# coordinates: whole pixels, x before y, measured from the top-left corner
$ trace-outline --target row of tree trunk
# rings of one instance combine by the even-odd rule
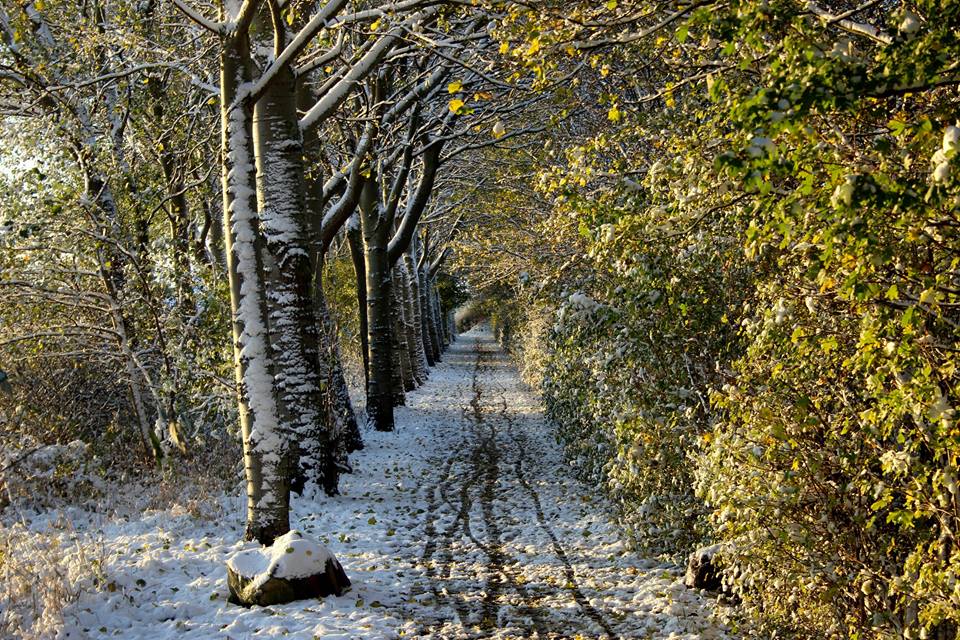
[[[350,223],[348,235],[356,276],[358,305],[361,310],[361,344],[365,372],[368,419],[376,430],[391,432],[394,428],[394,407],[405,404],[405,393],[414,390],[427,380],[428,368],[440,362],[443,351],[455,337],[440,299],[436,281],[442,258],[430,262],[427,243],[415,237],[400,257],[391,265],[387,251],[373,239],[360,233],[359,216]]]
[[[304,34],[321,28],[325,10],[335,14],[342,7],[331,1],[294,37],[269,3],[250,2],[233,17],[229,28],[217,29],[221,45],[221,95],[223,210],[232,308],[235,366],[248,492],[247,538],[268,544],[289,530],[289,495],[312,480],[329,494],[337,493],[339,473],[350,470],[346,455],[362,445],[339,356],[339,348],[322,287],[323,255],[349,219],[347,234],[362,257],[354,256],[363,324],[368,416],[377,430],[393,430],[393,404],[418,383],[412,369],[416,358],[420,382],[427,376],[421,361],[438,361],[446,340],[435,282],[440,260],[429,263],[414,241],[417,224],[433,189],[443,143],[430,137],[435,118],[424,123],[417,89],[393,89],[385,74],[373,75],[365,87],[375,107],[362,130],[342,136],[342,157],[353,158],[344,169],[325,176],[320,128],[349,99],[361,80],[370,73],[399,39],[389,31],[338,80],[321,87],[311,85],[286,52],[304,48]],[[259,53],[273,50],[273,57],[258,64]],[[441,119],[450,117],[448,110],[440,109]],[[429,11],[411,21],[429,17]]]

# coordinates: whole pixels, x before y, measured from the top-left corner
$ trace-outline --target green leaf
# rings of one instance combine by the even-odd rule
[[[832,336],[830,336],[821,340],[820,345],[821,350],[826,354],[830,353],[838,348],[838,342],[836,338]]]
[[[585,221],[581,220],[578,225],[578,231],[580,236],[586,239],[591,239],[591,233],[589,228]]]

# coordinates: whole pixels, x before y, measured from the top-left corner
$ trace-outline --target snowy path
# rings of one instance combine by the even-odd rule
[[[81,533],[88,543],[103,550],[105,573],[113,587],[85,595],[65,612],[70,638],[248,638],[252,637],[323,638],[721,638],[732,637],[710,618],[711,601],[683,587],[678,567],[638,558],[626,550],[604,502],[572,477],[545,423],[538,401],[520,382],[516,372],[487,333],[476,331],[460,336],[422,389],[408,395],[407,406],[397,410],[397,433],[366,433],[367,448],[354,459],[355,473],[342,479],[343,496],[295,500],[296,527],[324,541],[339,557],[354,585],[343,597],[246,610],[225,603],[224,557],[239,547],[243,501],[241,497],[221,498],[224,517],[214,520],[156,511],[133,520],[98,521],[96,516],[72,512],[64,541]],[[59,520],[39,518],[32,527],[55,531]]]
[[[436,434],[436,445],[421,493],[428,505],[421,526],[425,535],[423,549],[414,565],[413,594],[419,605],[406,614],[417,621],[414,637],[458,638],[485,637],[507,638],[540,637],[708,638],[725,636],[710,622],[702,598],[684,588],[673,566],[641,561],[626,552],[615,527],[610,524],[606,505],[572,477],[546,424],[538,401],[520,382],[515,369],[488,334],[472,333],[460,337],[447,355],[450,393],[431,385],[410,404],[412,409],[459,404],[460,415]]]

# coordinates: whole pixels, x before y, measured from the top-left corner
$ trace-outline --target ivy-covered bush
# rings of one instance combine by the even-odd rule
[[[805,637],[955,637],[960,619],[957,477],[958,433],[953,421],[958,391],[956,369],[958,236],[957,93],[938,86],[960,47],[957,32],[960,10],[955,3],[922,2],[877,18],[883,30],[875,43],[835,41],[827,26],[791,1],[768,7],[743,5],[727,36],[742,39],[741,58],[769,51],[771,37],[778,42],[775,61],[763,67],[759,87],[714,86],[714,95],[726,122],[740,132],[716,159],[717,172],[743,184],[752,202],[752,221],[741,238],[748,257],[761,266],[754,302],[743,310],[742,334],[747,347],[734,366],[736,379],[716,390],[712,400],[724,415],[700,461],[700,494],[711,507],[715,536],[726,542],[742,573],[734,582],[746,609],[761,619]]]
[[[543,397],[576,467],[616,497],[638,542],[680,554],[701,536],[723,550],[730,587],[763,638],[960,638],[960,454],[958,352],[960,341],[960,75],[960,4],[950,0],[872,3],[743,0],[695,8],[645,40],[577,53],[571,22],[518,10],[505,32],[516,40],[523,24],[536,24],[534,35],[543,69],[562,70],[568,57],[582,55],[598,75],[589,81],[597,102],[581,119],[582,139],[545,148],[537,193],[550,200],[550,219],[535,221],[537,233],[552,240],[516,271],[531,271],[531,283],[504,297],[506,306],[540,304],[557,311],[542,337]],[[650,10],[650,26],[664,16],[645,3],[619,2],[602,8],[583,3],[564,9],[615,43],[617,19]],[[643,72],[618,78],[616,66]]]

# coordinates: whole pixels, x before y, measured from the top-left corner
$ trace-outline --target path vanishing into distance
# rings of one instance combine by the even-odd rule
[[[337,555],[354,585],[344,596],[247,609],[225,603],[224,557],[242,546],[242,497],[221,497],[191,514],[163,511],[128,520],[73,513],[69,526],[48,521],[47,527],[63,526],[65,537],[77,532],[103,553],[105,572],[113,588],[85,594],[65,612],[70,637],[178,638],[399,638],[726,638],[735,636],[710,616],[715,601],[683,586],[680,567],[638,557],[626,548],[621,532],[612,522],[612,507],[574,477],[551,433],[538,398],[520,381],[517,371],[486,330],[475,329],[456,340],[424,386],[407,396],[407,405],[398,409],[396,433],[365,432],[366,448],[354,458],[355,473],[345,476],[340,497],[309,496],[294,500],[293,525],[326,543]],[[197,517],[197,511],[213,512],[213,516]]]
[[[677,567],[639,559],[625,548],[620,532],[611,523],[612,509],[590,489],[575,480],[545,420],[539,400],[520,380],[516,369],[487,331],[475,330],[459,337],[446,355],[444,368],[407,405],[414,412],[446,411],[447,417],[436,415],[431,430],[435,443],[418,495],[426,504],[425,512],[405,525],[422,534],[423,548],[411,558],[414,607],[404,614],[416,622],[416,637],[455,638],[577,638],[617,637],[642,638],[724,638],[726,633],[708,619],[710,602],[684,587]]]

